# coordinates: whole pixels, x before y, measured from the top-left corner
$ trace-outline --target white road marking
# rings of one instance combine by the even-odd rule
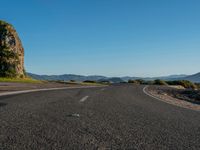
[[[52,88],[38,89],[27,90],[19,91],[8,92],[0,93],[0,96],[14,95],[18,94],[29,93],[33,92],[46,91],[60,90],[69,89],[80,89],[91,88],[95,88],[100,86],[89,86],[87,87],[66,87],[56,88]]]
[[[68,116],[73,117],[78,117],[79,119],[80,115],[80,114],[75,113],[75,114],[68,115]]]
[[[103,91],[106,89],[104,88],[102,89],[100,90]]]
[[[81,98],[79,102],[83,102],[87,100],[89,97],[90,96],[86,96],[82,98],[82,100]]]

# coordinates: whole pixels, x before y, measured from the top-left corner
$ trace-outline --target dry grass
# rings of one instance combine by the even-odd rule
[[[43,81],[36,80],[31,78],[6,78],[0,77],[0,82],[11,82],[24,83],[43,83]]]

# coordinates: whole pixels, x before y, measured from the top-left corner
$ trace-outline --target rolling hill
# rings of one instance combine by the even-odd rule
[[[200,83],[200,72],[193,75],[190,75],[183,78],[184,80],[188,80],[192,82],[195,82]]]
[[[27,73],[28,75],[29,76],[35,79],[40,80],[62,80],[66,81],[73,80],[79,81],[92,80],[96,81],[101,79],[105,79],[108,77],[102,76],[96,76],[98,75],[89,76],[77,75],[71,74],[55,75],[39,75],[31,73]]]
[[[131,77],[127,76],[123,77],[109,77],[97,75],[86,76],[82,75],[67,74],[59,75],[39,75],[31,73],[27,73],[28,75],[34,79],[41,80],[58,80],[67,81],[71,80],[80,81],[90,80],[95,81],[109,81],[113,83],[127,82],[129,80],[143,79],[144,80],[153,80],[157,79],[166,80],[188,80],[194,82],[200,83],[200,73],[199,73],[192,75],[188,75],[188,76],[183,74],[181,75],[172,75],[168,76],[154,77],[148,77],[144,78],[140,77]]]

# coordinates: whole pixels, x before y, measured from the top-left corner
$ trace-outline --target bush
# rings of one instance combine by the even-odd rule
[[[184,88],[191,89],[196,89],[197,87],[195,84],[189,81],[185,80],[179,80],[177,81],[167,81],[167,84],[172,85],[180,85],[184,87]]]
[[[134,80],[128,80],[128,83],[139,84],[140,84],[138,81]]]
[[[149,85],[153,85],[154,83],[154,81],[147,81],[140,79],[136,79],[138,80],[129,80],[128,83],[138,84],[141,85],[139,84]]]
[[[96,81],[88,80],[86,80],[82,82],[86,83],[96,83]]]
[[[164,81],[159,79],[155,80],[154,79],[154,84],[157,85],[166,85],[168,84]]]
[[[145,84],[148,85],[154,85],[155,82],[151,80],[150,81],[146,81]]]
[[[200,89],[200,83],[195,83],[196,86],[199,91]]]
[[[110,84],[110,81],[106,80],[100,80],[102,81],[98,81],[98,83],[106,84]]]
[[[146,82],[145,81],[141,79],[136,79],[138,80],[129,80],[128,83],[139,84],[145,84]]]

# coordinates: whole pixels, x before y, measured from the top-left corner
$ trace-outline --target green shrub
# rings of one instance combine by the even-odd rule
[[[196,89],[197,87],[195,84],[189,81],[185,80],[178,80],[176,81],[167,81],[167,84],[172,85],[180,85],[184,87],[184,88],[191,89]]]
[[[199,90],[200,90],[200,83],[195,83],[196,88]]]
[[[155,82],[151,80],[150,81],[146,81],[145,84],[148,85],[154,85]]]
[[[159,79],[155,80],[154,79],[154,84],[157,85],[166,85],[168,84],[164,81]]]
[[[70,82],[77,82],[74,80],[70,80]]]
[[[154,81],[147,81],[140,79],[136,79],[138,80],[129,80],[128,83],[139,84],[139,85],[143,84],[146,85],[150,85],[154,84]]]
[[[86,83],[96,83],[96,81],[90,80],[86,80],[82,82]]]
[[[134,80],[128,80],[128,83],[139,84],[140,84],[138,81]]]
[[[141,79],[137,79],[135,80],[129,80],[128,83],[139,84],[145,84],[147,82]]]
[[[146,84],[146,81],[141,79],[136,79],[138,80],[134,80],[140,84]]]
[[[105,84],[110,84],[110,81],[106,80],[100,80],[102,81],[98,81],[98,83]]]

